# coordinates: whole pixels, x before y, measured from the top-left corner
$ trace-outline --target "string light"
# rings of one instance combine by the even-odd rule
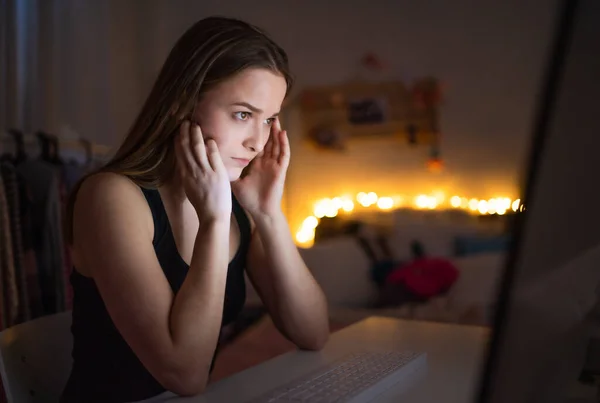
[[[468,204],[468,208],[472,211],[477,211],[478,209],[478,200],[473,198],[469,200]]]
[[[488,213],[488,202],[485,200],[480,200],[478,203],[478,210],[480,214],[484,214]]]
[[[296,240],[300,245],[309,246],[314,240],[315,232],[320,220],[324,217],[334,218],[340,213],[348,214],[357,210],[356,200],[360,209],[376,209],[387,211],[402,207],[413,208],[423,210],[431,210],[448,208],[459,210],[469,211],[475,214],[486,215],[504,215],[510,210],[517,212],[526,210],[519,199],[512,200],[507,197],[502,197],[486,199],[469,198],[453,194],[448,200],[443,192],[437,191],[429,195],[421,194],[409,199],[402,195],[379,196],[374,192],[360,192],[353,198],[347,195],[321,199],[315,202],[313,208],[313,214],[304,219],[300,228],[296,234]],[[407,200],[412,200],[412,205],[404,206]]]
[[[453,196],[450,200],[451,206],[455,208],[457,208],[461,206],[461,202],[462,202],[461,198],[458,196]]]
[[[342,205],[342,209],[346,212],[352,212],[354,208],[354,202],[350,199],[344,199]]]
[[[390,197],[382,197],[378,199],[377,204],[378,207],[383,210],[388,210],[394,207],[394,200]]]
[[[520,204],[520,199],[517,199],[513,201],[511,206],[513,211],[516,212],[519,210]]]

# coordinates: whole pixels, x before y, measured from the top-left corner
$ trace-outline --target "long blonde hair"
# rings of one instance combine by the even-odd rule
[[[282,75],[286,80],[289,94],[293,83],[286,53],[265,32],[250,24],[236,19],[221,17],[210,17],[198,21],[185,32],[171,50],[147,99],[124,140],[110,161],[96,172],[112,172],[126,176],[141,187],[156,188],[165,183],[174,173],[175,165],[173,140],[183,119],[190,117],[196,104],[203,94],[219,83],[247,68],[265,68]],[[71,192],[67,209],[66,224],[68,242],[72,243],[72,218],[76,195],[85,177]]]

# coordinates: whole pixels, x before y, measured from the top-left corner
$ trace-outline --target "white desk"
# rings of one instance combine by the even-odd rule
[[[426,378],[407,391],[389,390],[376,401],[380,403],[397,403],[402,395],[402,402],[419,403],[443,402],[448,403],[471,403],[477,391],[479,379],[484,362],[489,332],[486,328],[375,317],[371,317],[332,334],[326,347],[320,352],[295,351],[287,353],[210,385],[202,396],[189,398],[164,397],[150,400],[156,402],[183,403],[243,403],[267,391],[319,367],[356,349],[403,349],[427,352],[428,369]]]

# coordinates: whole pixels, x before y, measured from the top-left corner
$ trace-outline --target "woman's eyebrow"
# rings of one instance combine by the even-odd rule
[[[246,102],[235,102],[230,105],[238,106],[242,106],[247,108],[253,112],[256,113],[263,113],[264,111]],[[274,117],[278,116],[280,112],[277,112],[272,115]]]
[[[264,112],[260,109],[246,102],[233,102],[232,105],[245,107],[249,109],[253,112],[258,113],[262,113]]]

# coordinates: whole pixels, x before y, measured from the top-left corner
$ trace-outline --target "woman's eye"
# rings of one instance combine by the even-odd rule
[[[234,115],[237,119],[242,120],[246,120],[250,118],[251,117],[251,113],[247,112],[238,112],[234,113]]]
[[[267,125],[272,125],[274,123],[275,119],[276,118],[268,118],[266,121]]]

